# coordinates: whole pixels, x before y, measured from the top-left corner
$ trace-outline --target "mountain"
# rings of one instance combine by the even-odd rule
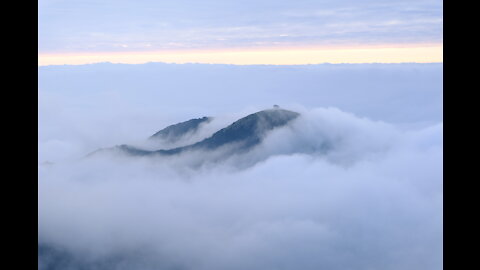
[[[151,151],[138,148],[133,146],[125,145],[120,145],[112,148],[133,156],[164,155],[173,155],[192,150],[215,150],[221,147],[229,145],[231,153],[239,153],[247,151],[261,142],[267,132],[287,124],[292,120],[298,117],[299,113],[274,107],[275,108],[261,111],[251,114],[236,121],[230,125],[214,133],[212,136],[201,141],[190,145],[169,149],[163,149]],[[182,125],[193,120],[191,120],[170,126],[174,130],[178,127],[187,127],[195,125],[196,122],[190,122],[191,124]],[[186,129],[178,128],[178,130],[185,130]],[[167,131],[163,134],[170,134]],[[178,135],[183,133],[178,131]]]
[[[186,135],[186,134],[193,133],[198,130],[200,124],[209,122],[214,118],[210,117],[204,117],[200,118],[194,119],[172,125],[171,125],[159,131],[150,137],[149,139],[161,139],[172,143],[176,142]]]
[[[242,149],[247,150],[261,142],[266,132],[278,127],[284,126],[291,120],[295,119],[299,114],[291,111],[280,109],[270,109],[251,114],[233,123],[227,127],[222,129],[215,133],[209,138],[187,147],[189,149],[203,149],[212,150],[227,144],[235,143],[239,143]]]

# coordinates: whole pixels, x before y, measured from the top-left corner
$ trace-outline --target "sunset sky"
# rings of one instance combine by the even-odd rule
[[[273,64],[361,63],[443,62],[443,4],[441,0],[394,0],[390,1],[368,0],[361,1],[347,0],[304,0],[296,1],[252,0],[236,1],[214,0],[183,0],[169,1],[147,0],[39,0],[39,65],[80,64],[101,62],[130,63],[162,62],[175,63]]]

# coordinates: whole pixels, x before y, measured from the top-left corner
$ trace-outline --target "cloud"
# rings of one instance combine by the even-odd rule
[[[183,66],[169,65],[160,73],[156,65],[96,65],[79,67],[52,67],[40,69],[39,112],[39,191],[38,213],[40,264],[45,267],[54,261],[62,269],[233,269],[441,269],[443,254],[443,185],[443,125],[433,109],[430,115],[416,106],[436,108],[441,92],[434,81],[437,77],[429,65],[333,66],[328,76],[320,67],[285,68],[231,67],[204,65]],[[250,152],[198,167],[187,166],[213,153],[196,152],[169,158],[131,158],[121,155],[82,157],[96,148],[141,141],[167,125],[205,115],[217,117],[202,128],[196,140],[207,136],[214,130],[259,109],[261,96],[275,97],[248,86],[236,99],[243,104],[235,107],[226,102],[233,92],[224,95],[217,91],[227,84],[233,84],[239,72],[245,80],[263,85],[261,77],[275,77],[288,83],[277,96],[294,99],[316,89],[317,81],[309,78],[321,78],[331,93],[329,106],[279,105],[302,114],[288,126],[270,132],[259,146]],[[191,76],[203,77],[203,70],[217,70],[218,80],[199,83],[187,92],[203,91],[194,108],[183,95],[183,104],[173,95],[167,100],[161,99],[163,89],[177,85],[168,91],[187,91],[181,83],[186,68]],[[358,113],[363,108],[372,107],[374,98],[387,104],[367,118]],[[335,77],[350,77],[350,91],[342,90]],[[369,79],[357,80],[368,68],[378,84],[373,87]],[[395,78],[402,78],[405,91],[395,91]],[[124,68],[130,72],[131,78],[117,76]],[[208,99],[215,99],[218,107],[209,106]],[[403,114],[399,121],[391,121],[396,113]],[[131,88],[130,80],[144,83]],[[409,90],[407,81],[418,86]],[[251,97],[251,108],[243,97]],[[177,104],[176,108],[165,106],[169,102]],[[55,164],[40,164],[47,159]],[[248,77],[245,72],[260,75]],[[290,88],[295,81],[298,88]],[[416,83],[427,82],[421,87]]]
[[[64,52],[133,51],[181,49],[196,49],[292,46],[374,45],[395,44],[442,43],[443,1],[380,1],[376,0],[362,1],[311,1],[307,0],[291,2],[266,0],[260,1],[225,1],[221,0],[205,1],[154,1],[150,0],[136,1],[54,1],[40,0],[39,5],[39,51],[43,53]],[[123,44],[129,47],[117,46]]]
[[[434,269],[441,266],[442,229],[442,164],[441,125],[409,133],[398,132],[396,140],[391,140],[388,129],[381,124],[374,124],[351,118],[353,126],[360,124],[356,132],[364,132],[365,137],[349,133],[340,126],[331,136],[343,136],[353,144],[363,144],[369,139],[371,144],[363,149],[339,149],[340,153],[332,160],[327,157],[304,154],[272,154],[257,165],[239,170],[233,162],[216,166],[207,166],[198,171],[175,166],[183,161],[117,159],[99,158],[41,168],[39,176],[39,242],[68,250],[73,254],[93,261],[118,254],[124,255],[135,265],[146,261],[153,266],[163,264],[163,258],[173,261],[169,267],[180,266],[184,269],[260,269],[280,267],[287,269],[342,269],[354,267],[358,269],[378,268],[387,269]],[[271,146],[284,147],[281,141],[273,142],[267,137],[265,143]],[[309,134],[308,130],[299,136],[313,137],[318,133]],[[142,253],[139,261],[128,254]],[[341,163],[342,158],[348,157],[348,167]],[[390,149],[384,149],[384,141],[390,142]],[[332,115],[343,115],[338,110]],[[329,120],[335,123],[338,119],[334,117]],[[356,156],[354,163],[349,159]]]
[[[77,156],[101,147],[141,141],[168,125],[203,116],[213,116],[215,126],[211,132],[250,113],[270,107],[275,104],[294,110],[298,107],[335,107],[354,114],[407,127],[434,124],[442,121],[443,99],[443,64],[369,64],[347,65],[261,66],[207,65],[180,65],[152,63],[141,65],[101,64],[77,66],[39,67],[39,143],[55,140],[83,147],[77,152]],[[49,155],[40,148],[40,159]]]

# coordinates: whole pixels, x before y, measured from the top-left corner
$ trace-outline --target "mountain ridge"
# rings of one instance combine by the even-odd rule
[[[201,118],[196,118],[168,126],[149,137],[149,141],[150,140],[160,139],[165,140],[171,143],[177,142],[179,140],[187,134],[191,133],[195,133],[199,128],[201,124],[206,124],[213,120],[213,117],[205,116]]]
[[[147,150],[125,144],[115,146],[112,148],[100,149],[90,154],[111,149],[115,149],[132,156],[142,156],[159,155],[168,156],[182,153],[186,151],[195,150],[215,150],[227,145],[235,146],[230,151],[231,154],[245,152],[257,145],[262,141],[267,132],[287,124],[299,116],[299,113],[287,110],[281,109],[277,106],[272,109],[263,110],[246,116],[239,119],[226,127],[219,130],[211,136],[200,141],[189,145],[169,149]],[[180,132],[177,134],[185,134],[181,132],[192,128],[192,126],[197,126],[202,123],[208,121],[208,117],[193,119],[173,125],[167,127],[158,132],[166,131],[162,134],[170,134],[167,128],[176,127],[181,127],[174,132]]]

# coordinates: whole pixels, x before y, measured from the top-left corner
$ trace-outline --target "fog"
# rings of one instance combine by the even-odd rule
[[[39,244],[69,255],[61,269],[441,269],[443,254],[443,184],[442,65],[327,65],[295,67],[199,65],[103,65],[45,67],[39,69]],[[208,161],[210,156],[222,155],[221,151],[211,152],[196,151],[168,157],[132,157],[116,152],[84,158],[87,154],[99,148],[125,143],[142,146],[156,147],[146,142],[149,136],[168,125],[194,118],[211,115],[215,119],[181,142],[185,144],[200,140],[250,113],[269,108],[274,104],[298,112],[300,116],[287,125],[267,133],[262,143],[247,153],[227,156],[218,161]],[[39,269],[52,267],[53,254],[39,254]],[[217,75],[215,80],[198,79],[209,71]]]

